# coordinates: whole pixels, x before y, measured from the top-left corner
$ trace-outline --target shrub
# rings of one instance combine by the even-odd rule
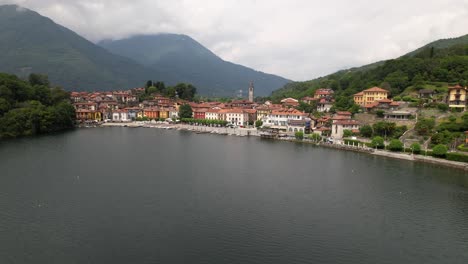
[[[263,125],[263,121],[261,120],[257,120],[255,123],[255,127],[257,127],[257,128],[262,126]]]
[[[468,152],[468,147],[466,147],[464,143],[460,145],[456,148],[459,150],[464,152]]]
[[[396,96],[392,99],[395,101],[401,101],[402,100],[401,96]]]
[[[421,152],[421,148],[420,144],[416,143],[412,143],[414,144],[411,144],[410,149],[411,149],[413,153],[418,154]]]
[[[295,138],[299,140],[302,140],[304,137],[304,133],[301,131],[297,131],[299,132],[295,132]]]
[[[442,103],[438,103],[440,104],[437,104],[437,108],[442,112],[446,112],[449,108],[447,104]]]
[[[446,156],[447,160],[456,161],[464,162],[468,162],[468,155],[463,154],[454,152],[450,152],[452,153],[447,153]]]
[[[350,130],[346,129],[344,130],[343,131],[343,137],[349,137],[353,136],[353,132]]]
[[[386,113],[382,110],[378,110],[375,112],[377,117],[382,118],[384,117],[384,113]]]
[[[360,128],[360,132],[361,136],[369,138],[372,136],[373,131],[371,126],[369,125],[365,125]]]
[[[322,139],[321,135],[320,135],[316,133],[311,133],[313,134],[308,135],[308,137],[310,140],[317,141],[321,141]]]
[[[402,99],[403,101],[408,102],[412,101],[412,97],[410,96],[404,96]]]
[[[389,150],[394,151],[402,151],[403,149],[403,144],[400,140],[396,139],[392,139],[389,144],[388,147]]]
[[[345,139],[343,140],[344,144],[349,145],[353,145],[358,146],[356,145],[362,144],[362,142],[357,140],[347,139]]]
[[[448,149],[445,145],[441,144],[438,144],[432,149],[432,153],[434,157],[438,157],[442,158],[446,157],[446,156]]]
[[[382,137],[378,136],[377,136],[372,139],[371,145],[373,148],[377,148],[381,149],[385,147],[384,140]]]

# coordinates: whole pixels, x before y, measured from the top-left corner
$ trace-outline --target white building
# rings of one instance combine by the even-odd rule
[[[219,112],[221,111],[218,109],[210,109],[205,112],[205,119],[212,120],[221,120]]]
[[[224,109],[225,113],[225,119],[228,123],[241,126],[242,125],[246,125],[246,121],[247,123],[249,119],[248,114],[248,112],[247,112],[242,109],[237,109],[233,108],[235,109]]]
[[[269,114],[266,117],[264,121],[264,126],[273,127],[271,128],[287,129],[289,120],[303,120],[306,116],[306,114],[296,109],[291,108],[289,109],[282,109],[274,110]]]
[[[129,118],[128,114],[126,110],[115,110],[113,111],[112,112],[112,121],[115,122],[125,122],[132,121]]]
[[[349,130],[354,132],[358,132],[360,126],[359,125],[358,121],[354,120],[340,120],[332,123],[331,136],[333,138],[339,139],[343,138],[344,129],[345,130]]]

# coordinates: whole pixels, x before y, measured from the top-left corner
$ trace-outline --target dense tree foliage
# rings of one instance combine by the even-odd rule
[[[428,47],[420,50],[414,54],[391,60],[376,63],[359,68],[345,70],[323,77],[309,81],[289,83],[272,94],[272,100],[287,97],[300,98],[304,96],[311,95],[316,89],[324,87],[335,90],[336,100],[335,106],[344,111],[346,107],[350,108],[352,103],[352,95],[364,89],[374,86],[379,86],[390,91],[392,95],[396,96],[403,92],[407,87],[412,86],[418,89],[422,88],[424,83],[436,82],[455,83],[466,83],[468,79],[468,38],[465,38],[459,45],[437,48]]]
[[[35,74],[29,75],[29,82],[24,81],[13,75],[5,74],[0,74],[0,138],[15,137],[19,136],[32,135],[57,131],[73,127],[75,119],[75,111],[69,100],[69,94],[59,88],[50,88],[47,76]]]
[[[165,83],[160,81],[155,82],[150,80],[145,83],[145,93],[142,97],[142,99],[149,99],[156,94],[159,94],[168,97],[173,98],[177,97],[184,100],[193,101],[195,97],[197,92],[197,88],[191,84],[180,83],[173,87],[171,86],[166,87]]]
[[[183,119],[184,118],[192,118],[193,111],[192,110],[191,106],[188,104],[183,104],[185,105],[181,105],[179,109],[179,118]]]
[[[396,139],[392,139],[389,144],[388,147],[389,150],[394,151],[399,151],[403,150],[403,144],[400,140]]]

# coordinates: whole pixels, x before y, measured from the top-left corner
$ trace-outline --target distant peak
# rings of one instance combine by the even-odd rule
[[[12,5],[0,5],[0,10],[3,10],[11,12],[14,11],[20,13],[32,11],[26,8],[15,4],[10,4]]]

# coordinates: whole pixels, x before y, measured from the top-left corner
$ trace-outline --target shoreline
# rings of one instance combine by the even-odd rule
[[[327,148],[364,153],[377,156],[409,161],[432,164],[461,170],[468,171],[468,163],[435,158],[434,157],[415,154],[377,150],[365,147],[360,147],[341,144],[319,143],[307,140],[299,140],[287,138],[280,138],[276,139],[269,139],[271,140],[295,142],[309,144]],[[140,127],[145,128],[152,128],[181,130],[194,132],[200,134],[212,134],[241,136],[253,136],[261,138],[257,128],[237,128],[217,127],[197,126],[182,124],[147,123],[128,122],[126,123],[105,123],[95,126],[98,127],[123,127],[136,128]]]

